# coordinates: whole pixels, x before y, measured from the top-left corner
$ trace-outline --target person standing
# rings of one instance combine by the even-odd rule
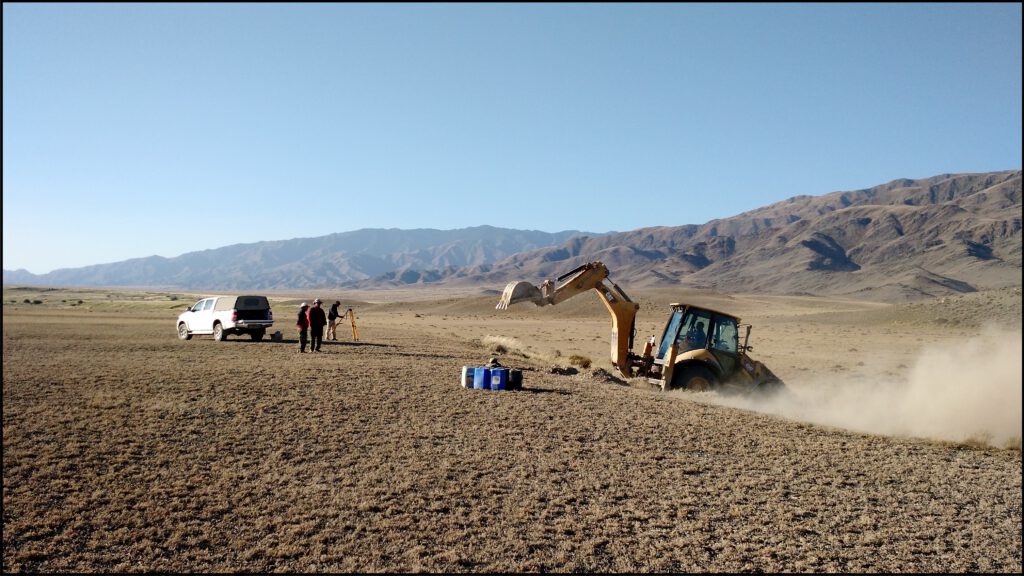
[[[299,332],[300,353],[305,353],[306,351],[309,323],[308,314],[308,306],[304,301],[300,306],[296,325]]]
[[[324,329],[327,324],[327,319],[324,311],[321,306],[322,302],[318,297],[313,301],[313,307],[309,309],[309,325],[311,334],[310,337],[310,352],[319,352],[322,344]]]
[[[336,333],[337,327],[341,320],[344,316],[339,314],[338,309],[340,305],[340,301],[335,301],[332,305],[328,313],[328,319],[329,323],[328,332],[328,337],[332,340],[337,340]]]

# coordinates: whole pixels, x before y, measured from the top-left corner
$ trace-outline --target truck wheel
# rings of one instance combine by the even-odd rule
[[[695,391],[704,391],[711,390],[717,387],[718,383],[716,378],[710,370],[702,366],[696,365],[692,365],[684,368],[678,373],[673,376],[672,389],[683,389]]]
[[[182,322],[178,327],[178,335],[179,339],[184,340],[189,340],[193,336],[189,332],[186,324]]]
[[[220,323],[215,323],[213,331],[213,337],[215,341],[223,341],[226,336],[223,328]]]
[[[265,331],[261,330],[260,331],[252,332],[250,334],[251,339],[256,342],[257,342],[261,341],[264,337],[265,335]]]

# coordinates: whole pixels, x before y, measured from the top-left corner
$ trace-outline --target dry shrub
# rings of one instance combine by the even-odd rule
[[[570,365],[577,366],[581,368],[585,369],[590,367],[592,363],[591,358],[577,354],[574,354],[569,357],[569,361]]]
[[[511,353],[515,354],[524,355],[525,346],[517,339],[508,337],[487,335],[480,340],[482,344],[496,354],[507,354]]]

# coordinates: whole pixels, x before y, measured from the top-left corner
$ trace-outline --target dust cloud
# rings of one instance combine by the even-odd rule
[[[958,344],[934,345],[923,349],[904,382],[892,381],[892,376],[862,380],[836,379],[791,385],[785,393],[766,399],[734,396],[702,395],[707,402],[777,415],[791,419],[870,433],[902,437],[914,437],[1020,450],[1022,430],[1022,333],[989,328],[981,334]]]

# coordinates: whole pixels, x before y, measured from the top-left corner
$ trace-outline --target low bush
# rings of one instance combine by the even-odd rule
[[[569,357],[569,361],[570,365],[577,366],[581,368],[589,368],[592,363],[591,359],[588,357],[576,354],[574,354]]]

